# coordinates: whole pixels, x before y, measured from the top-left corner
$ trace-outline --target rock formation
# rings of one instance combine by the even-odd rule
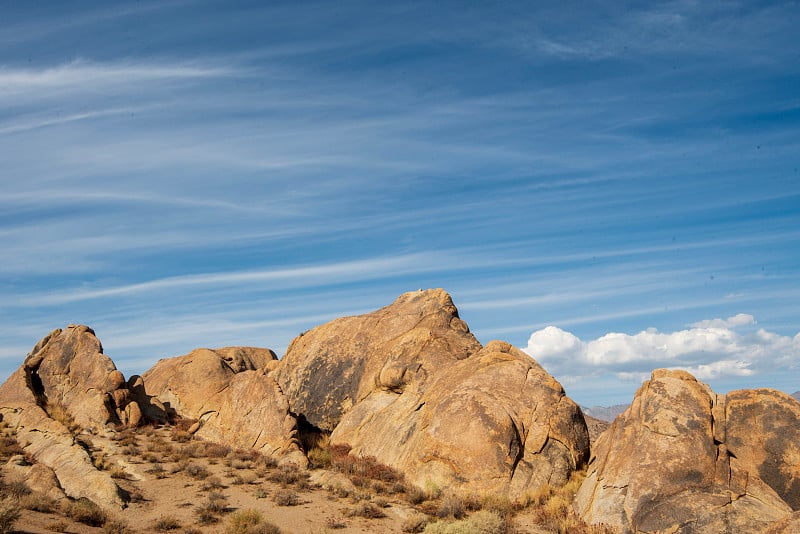
[[[404,472],[407,478],[422,486],[429,481],[443,487],[456,486],[464,490],[503,491],[515,495],[548,482],[560,484],[588,458],[588,430],[577,406],[565,396],[562,387],[529,356],[503,342],[492,342],[483,350],[459,315],[449,295],[441,289],[404,293],[391,305],[365,315],[334,320],[294,339],[276,372],[294,413],[322,430],[332,431],[330,442],[351,445],[353,454],[370,456]]]
[[[755,466],[776,461],[772,451],[758,443],[758,439],[744,440],[740,435],[740,421],[747,419],[745,413],[759,403],[759,393],[725,396],[715,395],[711,389],[684,371],[657,370],[637,392],[632,404],[599,439],[593,452],[588,475],[576,496],[575,509],[584,520],[590,523],[606,523],[628,532],[683,532],[688,533],[757,532],[792,512],[791,508],[760,474]],[[736,454],[745,445],[756,449],[751,458],[740,459]],[[776,477],[781,489],[791,484],[792,477]],[[780,413],[778,426],[797,424]]]
[[[128,392],[124,379],[109,358],[102,354],[102,348],[93,331],[87,327],[70,325],[66,330],[56,330],[37,343],[22,365],[0,388],[0,415],[14,429],[18,440],[26,452],[38,462],[53,470],[60,486],[68,496],[75,498],[85,497],[102,504],[121,506],[125,497],[108,473],[99,471],[93,466],[89,452],[74,434],[82,427],[100,428],[109,423],[126,422],[126,405],[131,403],[128,396],[117,392]]]
[[[309,423],[325,431],[333,431],[341,419],[353,406],[376,390],[401,392],[412,382],[417,389],[424,389],[429,377],[480,350],[481,346],[461,319],[449,295],[441,289],[404,293],[391,305],[365,315],[337,319],[298,336],[291,343],[276,372],[277,379],[287,396],[293,413],[302,414]]]
[[[229,347],[220,349],[198,349],[187,355],[161,360],[141,377],[146,395],[158,398],[171,414],[198,421],[195,434],[199,437],[237,447],[250,448],[305,466],[307,461],[300,448],[297,432],[297,421],[289,412],[288,401],[274,379],[266,371],[277,358],[272,350],[249,347]]]
[[[429,483],[465,491],[506,493],[513,497],[546,484],[560,485],[566,482],[571,472],[583,465],[588,458],[589,444],[587,428],[578,406],[566,397],[561,386],[528,355],[504,342],[494,341],[474,355],[439,370],[423,390],[413,380],[402,389],[394,389],[395,381],[378,382],[378,387],[345,414],[331,436],[331,443],[349,443],[354,454],[369,455],[404,472],[407,478],[423,487]]]

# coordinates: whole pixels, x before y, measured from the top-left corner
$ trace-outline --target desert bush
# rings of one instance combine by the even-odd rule
[[[443,497],[436,514],[440,518],[447,518],[460,519],[465,515],[466,509],[464,501],[460,495],[453,493],[448,493]]]
[[[217,476],[213,475],[208,477],[203,483],[200,487],[200,490],[205,491],[222,489],[226,487],[222,482]]]
[[[406,487],[406,498],[409,503],[413,505],[419,504],[425,501],[427,497],[425,491],[416,486],[410,485]]]
[[[166,471],[162,465],[157,464],[149,468],[144,472],[154,475],[158,479],[162,479],[167,477]]]
[[[301,472],[299,467],[294,464],[288,463],[282,465],[276,470],[271,473],[268,478],[271,482],[279,483],[284,486],[295,484],[302,479],[306,478],[305,474]]]
[[[24,449],[20,446],[15,437],[11,436],[4,436],[0,438],[0,456],[4,459],[9,458],[15,455],[24,454]]]
[[[273,501],[280,506],[295,506],[300,504],[301,500],[298,494],[293,491],[286,489],[281,489],[276,492],[273,497]]]
[[[62,519],[55,519],[57,520],[50,521],[45,527],[48,531],[61,533],[62,532],[66,532],[69,526],[68,522]]]
[[[429,520],[427,515],[420,513],[414,513],[405,519],[402,524],[402,531],[408,533],[419,533],[423,532]]]
[[[3,481],[2,486],[2,495],[12,497],[16,499],[19,499],[31,493],[31,489],[23,479],[17,478],[13,478],[8,481]]]
[[[0,501],[0,534],[9,534],[14,531],[14,525],[21,515],[19,505],[15,499],[9,498],[5,498]]]
[[[314,447],[309,451],[307,455],[309,462],[309,467],[313,469],[325,469],[330,467],[332,463],[332,454],[329,448]]]
[[[44,494],[39,492],[30,492],[30,493],[19,498],[18,500],[20,508],[46,513],[50,513],[57,509],[57,504],[55,500]]]
[[[325,524],[326,529],[341,529],[346,528],[347,524],[342,518],[334,517],[327,517]]]
[[[162,516],[154,522],[152,526],[153,530],[160,532],[172,531],[181,528],[181,524],[179,520],[171,516]]]
[[[185,472],[190,476],[198,480],[203,480],[207,478],[210,474],[206,467],[198,464],[188,463],[185,468]]]
[[[48,402],[44,408],[48,415],[53,419],[61,423],[65,427],[67,428],[70,433],[75,434],[80,430],[80,426],[75,422],[73,417],[62,404],[54,402]]]
[[[371,502],[366,501],[361,503],[357,506],[349,511],[349,515],[352,517],[361,517],[369,519],[377,519],[386,517],[386,515],[380,507]]]
[[[114,519],[106,522],[103,528],[104,534],[133,534],[134,531],[125,520],[119,519]]]
[[[230,447],[221,444],[209,442],[201,442],[204,447],[204,455],[209,458],[225,458],[231,451]]]
[[[495,513],[488,511],[477,511],[467,518],[452,522],[445,522],[441,521],[429,524],[424,528],[423,532],[427,534],[505,534],[508,530],[508,525],[506,521]]]
[[[81,498],[75,501],[65,501],[62,507],[62,513],[66,516],[78,522],[91,526],[103,527],[107,520],[107,516],[103,509],[88,499]]]
[[[226,529],[224,534],[280,534],[280,529],[272,523],[264,520],[260,512],[253,509],[247,509],[238,511],[231,515]]]

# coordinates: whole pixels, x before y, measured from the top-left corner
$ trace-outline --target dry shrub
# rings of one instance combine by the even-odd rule
[[[288,463],[282,465],[276,470],[269,475],[269,480],[276,483],[279,483],[284,486],[295,484],[302,479],[305,479],[307,475],[301,472],[298,466],[292,463]]]
[[[448,493],[443,497],[436,514],[440,518],[447,518],[460,519],[465,516],[466,508],[463,498],[460,495],[453,493]]]
[[[48,531],[55,532],[66,532],[69,526],[68,522],[62,519],[57,519],[48,523],[45,527]],[[4,531],[0,530],[0,532],[1,533]]]
[[[188,475],[197,480],[203,480],[209,477],[210,474],[207,468],[204,466],[196,464],[188,463],[185,467],[185,471]]]
[[[326,528],[331,529],[339,529],[346,528],[346,522],[342,518],[334,517],[327,517],[325,524]]]
[[[380,507],[370,502],[363,502],[349,511],[349,515],[352,517],[361,517],[369,519],[377,519],[386,517],[386,515]]]
[[[205,491],[222,489],[226,487],[218,476],[212,475],[205,479],[203,483],[200,488],[201,491]]]
[[[225,458],[231,451],[230,447],[221,444],[210,442],[198,442],[203,444],[204,448],[204,455],[209,458]]]
[[[406,533],[419,533],[423,532],[429,520],[427,515],[420,513],[414,513],[405,519],[402,524],[402,531]]]
[[[75,422],[73,417],[63,405],[55,402],[48,402],[44,408],[48,415],[53,419],[61,423],[65,427],[67,428],[70,433],[75,434],[80,430],[80,426]]]
[[[159,463],[150,468],[145,471],[146,473],[154,475],[157,479],[161,479],[166,478],[167,474],[165,469]]]
[[[154,522],[152,526],[153,530],[155,530],[159,532],[163,532],[180,529],[181,528],[181,524],[179,520],[171,516],[162,516]]]
[[[91,526],[101,527],[107,522],[107,516],[105,511],[93,502],[85,498],[81,498],[75,501],[65,501],[62,506],[62,513],[66,516],[78,522]]]
[[[0,501],[0,534],[11,534],[14,530],[14,525],[21,515],[18,502],[14,499],[10,498],[5,498]]]
[[[496,513],[485,510],[481,510],[474,513],[467,518],[452,522],[440,522],[430,523],[425,527],[423,532],[427,534],[506,534],[509,529],[508,523]]]
[[[231,515],[226,529],[224,534],[280,534],[280,529],[272,523],[264,520],[260,512],[253,509],[247,509],[238,511]]]
[[[0,438],[0,456],[4,459],[8,459],[15,455],[24,454],[24,450],[13,436],[4,436]]]
[[[0,490],[3,496],[12,497],[16,499],[19,499],[27,495],[31,494],[31,490],[25,481],[20,478],[13,478],[7,482],[4,481]]]
[[[410,485],[406,487],[406,498],[409,503],[413,505],[418,505],[425,501],[427,498],[425,491],[416,486]]]
[[[103,528],[104,534],[134,534],[134,531],[125,520],[119,519],[114,519],[106,522]]]
[[[295,506],[301,504],[301,500],[298,494],[293,491],[286,489],[282,489],[277,491],[273,497],[273,501],[280,506]]]
[[[45,494],[38,492],[32,492],[19,498],[19,506],[24,509],[36,511],[44,513],[48,513],[52,512],[58,508],[55,500]]]

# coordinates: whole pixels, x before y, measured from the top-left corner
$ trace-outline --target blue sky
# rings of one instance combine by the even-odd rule
[[[183,354],[197,347],[242,344],[272,347],[280,355],[295,335],[330,319],[377,309],[409,289],[445,287],[481,342],[501,338],[530,351],[583,405],[625,403],[653,367],[689,368],[718,391],[763,386],[800,391],[800,95],[800,7],[797,2],[269,2],[164,2],[0,3],[0,379],[13,371],[40,337],[71,322],[90,324],[125,375],[143,372],[159,358]]]

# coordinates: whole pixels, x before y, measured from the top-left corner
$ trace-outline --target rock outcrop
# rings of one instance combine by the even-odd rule
[[[89,327],[81,325],[69,325],[65,330],[57,329],[38,342],[25,359],[20,370],[24,376],[24,389],[5,389],[3,398],[10,401],[16,398],[28,400],[32,394],[36,402],[48,412],[64,412],[82,427],[101,427],[110,423],[128,424],[131,410],[127,405],[136,402],[132,399],[123,375],[116,368],[112,360],[104,354],[100,342]]]
[[[741,466],[757,476],[771,487],[795,511],[800,510],[800,403],[785,393],[769,389],[732,391],[725,396],[726,430],[727,438],[726,443],[729,453],[737,459]]]
[[[423,487],[428,484],[475,492],[503,492],[513,497],[546,484],[560,485],[566,482],[571,472],[583,465],[588,458],[589,442],[587,428],[579,407],[565,395],[561,385],[528,355],[504,342],[494,341],[468,358],[450,363],[429,377],[429,384],[423,389],[412,379],[401,389],[395,389],[396,382],[379,380],[376,388],[344,415],[331,436],[331,443],[347,443],[355,454],[375,456],[380,461],[400,470],[413,482]]]
[[[89,452],[76,435],[80,427],[101,427],[108,423],[120,423],[126,405],[117,403],[115,393],[126,390],[126,383],[109,358],[102,354],[102,347],[92,331],[86,326],[70,326],[65,330],[56,330],[37,343],[22,365],[0,388],[0,412],[2,419],[14,429],[16,438],[27,454],[54,472],[59,485],[68,496],[75,498],[84,497],[106,506],[122,506],[125,496],[108,473],[99,471],[93,466]]]
[[[199,421],[194,430],[197,437],[237,447],[250,448],[304,466],[307,461],[300,448],[297,429],[297,421],[289,412],[289,404],[280,387],[267,371],[277,359],[272,350],[249,347],[229,347],[220,349],[198,349],[187,355],[161,360],[141,377],[146,395],[159,399],[171,414]]]
[[[769,527],[759,534],[797,534],[800,530],[800,512],[796,512],[791,515],[770,525]]]
[[[277,380],[288,397],[292,413],[303,416],[312,425],[326,431],[333,431],[343,417],[352,407],[375,391],[401,392],[411,383],[419,390],[424,390],[429,377],[480,350],[481,346],[460,318],[450,296],[441,289],[405,293],[389,306],[365,315],[337,319],[300,335],[292,341],[276,372]]]
[[[766,458],[776,458],[756,440],[740,441],[738,420],[744,420],[745,407],[759,403],[748,395],[732,394],[730,399],[715,393],[684,371],[657,370],[638,391],[631,405],[599,439],[593,451],[588,475],[576,496],[575,509],[586,522],[611,524],[624,532],[676,532],[689,533],[758,532],[792,512],[791,508],[760,474],[755,465],[763,465]],[[740,450],[745,443],[759,450],[750,458],[740,459],[733,450]],[[783,488],[789,478],[775,478]],[[793,423],[783,419],[780,425]]]

